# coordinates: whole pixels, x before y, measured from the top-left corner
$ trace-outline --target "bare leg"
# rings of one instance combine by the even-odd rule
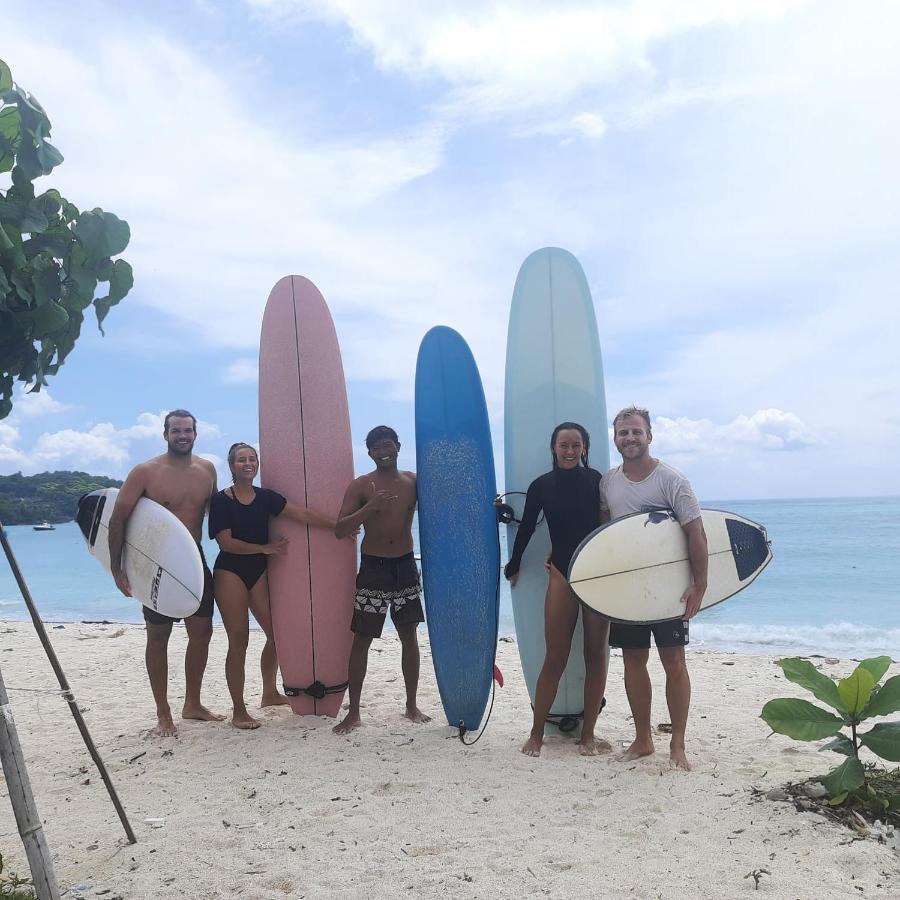
[[[634,721],[636,736],[634,741],[622,756],[625,761],[653,754],[655,750],[653,742],[650,722],[652,695],[652,687],[647,667],[649,656],[649,649],[623,649],[626,692]]]
[[[539,756],[542,748],[545,722],[556,696],[559,683],[567,663],[571,647],[571,642],[579,614],[579,605],[564,577],[551,565],[550,575],[545,602],[545,640],[546,650],[545,659],[536,684],[532,729],[528,739],[521,749],[522,753],[531,756]]]
[[[417,706],[417,691],[420,668],[420,656],[416,630],[416,625],[403,625],[397,627],[402,649],[402,669],[406,691],[406,706],[404,716],[415,723],[425,723],[430,721],[430,717],[419,710]]]
[[[251,730],[259,727],[261,723],[248,714],[244,699],[245,669],[246,653],[249,636],[248,605],[250,596],[241,578],[234,573],[217,569],[214,574],[216,596],[228,640],[228,647],[225,666],[226,678],[233,705],[232,725],[238,729]]]
[[[608,741],[596,739],[594,735],[596,721],[600,711],[606,685],[609,653],[608,641],[609,629],[609,622],[589,607],[582,605],[581,609],[584,632],[584,646],[585,678],[583,723],[580,745],[580,754],[592,756],[601,753],[609,752],[612,748]]]
[[[182,712],[182,718],[206,721],[222,721],[225,717],[214,713],[202,705],[200,697],[202,681],[207,662],[209,645],[212,634],[212,618],[194,615],[184,620],[188,638],[188,644],[185,656],[185,676],[186,684],[185,701]]]
[[[172,629],[172,622],[161,624],[146,622],[146,639],[145,662],[156,707],[157,725],[152,731],[153,735],[164,737],[177,736],[177,729],[173,721],[167,697],[167,681],[168,677],[167,648]]]
[[[672,735],[670,745],[670,761],[674,766],[687,770],[692,769],[685,752],[685,736],[691,696],[691,685],[683,645],[673,647],[658,647],[659,656],[666,674],[666,697],[672,725]]]
[[[267,578],[263,574],[250,592],[250,608],[256,620],[266,636],[266,641],[261,655],[260,664],[262,683],[261,707],[289,704],[288,698],[279,692],[277,686],[278,662],[272,624]]]
[[[361,692],[367,669],[368,653],[373,637],[364,635],[354,634],[348,669],[349,693],[349,709],[345,718],[332,729],[335,734],[346,734],[362,725],[359,708]]]

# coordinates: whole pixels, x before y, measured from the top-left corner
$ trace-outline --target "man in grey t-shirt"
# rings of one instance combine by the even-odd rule
[[[651,508],[663,507],[673,510],[687,537],[690,566],[693,579],[681,598],[685,606],[684,619],[643,625],[611,624],[609,645],[623,649],[625,685],[637,736],[623,756],[626,761],[655,753],[651,729],[651,709],[652,689],[647,667],[652,632],[666,676],[666,694],[672,728],[669,759],[677,768],[690,769],[684,745],[691,690],[684,649],[688,641],[688,621],[699,609],[707,584],[708,550],[698,502],[687,478],[675,469],[652,457],[649,452],[652,435],[649,413],[645,408],[629,407],[617,413],[613,424],[614,442],[623,459],[622,465],[611,470],[600,482],[601,522],[613,520]]]

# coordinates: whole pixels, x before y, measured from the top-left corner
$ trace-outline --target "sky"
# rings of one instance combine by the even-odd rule
[[[651,409],[655,454],[688,474],[701,500],[900,494],[900,364],[900,178],[900,57],[896,51],[900,6],[888,0],[854,4],[824,0],[611,0],[604,2],[325,0],[195,0],[136,2],[6,0],[0,15],[0,56],[47,110],[64,163],[44,180],[81,208],[103,207],[130,222],[135,288],[106,320],[103,338],[89,316],[78,344],[48,390],[17,398],[13,414],[0,422],[0,474],[69,469],[122,477],[137,463],[163,450],[162,413],[187,407],[199,418],[197,450],[220,466],[232,441],[257,441],[257,350],[262,313],[270,288],[285,274],[305,274],[322,290],[335,320],[347,379],[357,470],[366,471],[363,436],[375,424],[392,423],[402,435],[401,465],[414,469],[413,381],[418,343],[433,324],[454,326],[471,345],[486,388],[501,486],[503,482],[503,378],[508,312],[517,270],[529,252],[544,246],[563,246],[579,258],[591,288],[602,346],[609,412],[634,403]]]

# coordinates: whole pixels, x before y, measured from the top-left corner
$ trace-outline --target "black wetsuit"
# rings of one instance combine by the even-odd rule
[[[559,572],[566,576],[573,554],[583,539],[600,525],[600,507],[599,486],[602,475],[597,471],[580,465],[574,469],[555,469],[534,480],[528,489],[522,520],[517,532],[514,546],[505,570],[506,577],[511,577],[519,571],[522,556],[535,529],[539,514],[542,510],[547,521],[552,547],[551,562]]]
[[[254,488],[255,496],[249,504],[244,504],[223,490],[213,496],[210,503],[209,520],[209,535],[212,540],[222,531],[230,529],[232,538],[253,544],[263,545],[269,543],[269,516],[279,516],[286,504],[286,498],[274,491],[262,488]],[[241,578],[249,592],[266,570],[266,555],[262,553],[254,554],[236,554],[221,550],[216,558],[214,569],[232,572]]]

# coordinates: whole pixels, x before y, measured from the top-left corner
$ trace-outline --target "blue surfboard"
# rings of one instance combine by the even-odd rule
[[[478,369],[468,345],[456,331],[441,325],[430,330],[423,339],[418,353],[415,387],[415,418],[419,532],[427,623],[438,688],[449,725],[469,731],[479,728],[490,692],[497,641],[499,605],[499,550],[496,513],[493,505],[496,489],[492,444],[484,393]]]

